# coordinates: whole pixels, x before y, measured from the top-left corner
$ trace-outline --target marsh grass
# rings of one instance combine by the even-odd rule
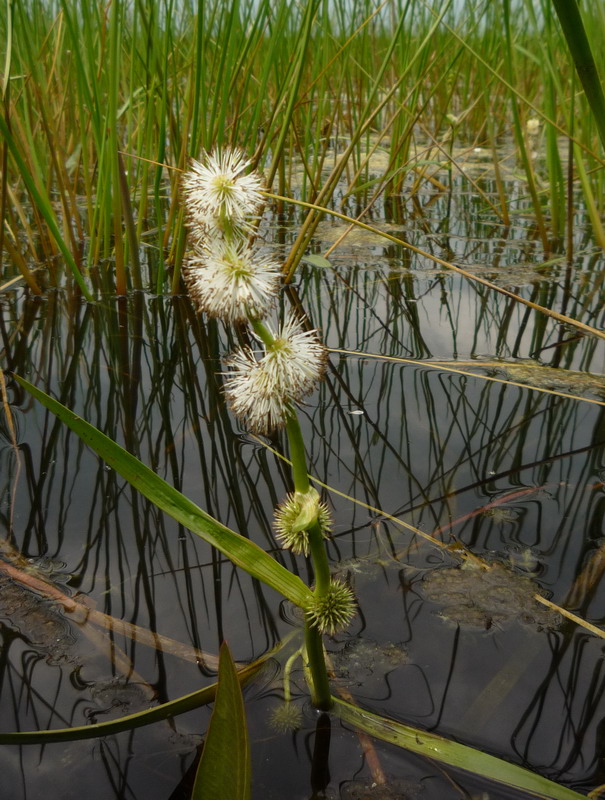
[[[152,0],[106,6],[92,2],[15,0],[0,20],[2,42],[2,243],[9,277],[20,271],[34,292],[46,285],[77,285],[83,294],[150,287],[159,292],[179,289],[180,264],[186,244],[178,193],[179,170],[204,147],[236,144],[253,154],[273,190],[327,206],[347,195],[366,203],[374,191],[415,192],[424,188],[444,162],[457,172],[451,144],[490,147],[515,137],[519,173],[525,182],[543,249],[547,253],[570,221],[566,207],[577,183],[602,246],[605,242],[598,220],[603,199],[602,150],[586,99],[571,79],[573,71],[564,39],[549,3],[515,2],[505,16],[499,4],[398,2],[383,3],[309,2],[208,2],[197,16],[191,4]],[[311,211],[286,264],[292,275],[320,216]],[[389,155],[378,186],[369,171],[369,155],[379,142]],[[602,24],[602,9],[593,1],[581,9],[588,30]],[[595,63],[603,63],[603,38],[590,34]],[[528,137],[527,120],[541,119],[540,137]],[[567,177],[570,137],[573,141],[573,168]],[[426,159],[414,155],[432,141]],[[293,171],[302,171],[303,180],[293,186]],[[503,193],[500,206],[506,218],[508,201]],[[538,163],[532,153],[536,150],[547,154]]]

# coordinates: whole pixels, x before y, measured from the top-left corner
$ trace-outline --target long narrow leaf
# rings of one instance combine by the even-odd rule
[[[476,749],[447,739],[432,733],[411,727],[395,721],[386,719],[334,697],[333,712],[343,720],[358,729],[374,737],[448,765],[462,769],[482,777],[526,792],[536,797],[554,800],[585,800],[585,796],[519,766],[505,761]]]
[[[16,381],[70,428],[108,464],[142,494],[188,529],[218,549],[234,563],[296,604],[304,607],[311,597],[311,591],[300,579],[281,565],[254,543],[220,523],[196,505],[119,445],[57,401],[18,375],[13,374]]]
[[[580,80],[595,119],[603,147],[605,148],[605,97],[594,57],[592,53],[577,0],[552,0],[562,28]]]
[[[21,745],[54,743],[104,737],[151,724],[177,716],[212,702],[215,698],[218,684],[215,682],[201,689],[149,709],[106,722],[70,728],[39,731],[26,731],[10,733],[0,733],[0,744],[14,744]],[[275,655],[292,638],[288,636],[275,647],[256,660],[237,671],[238,682],[244,683],[251,679],[267,660]]]
[[[251,775],[250,750],[243,699],[236,671],[227,645],[223,642],[220,652],[218,683],[215,704],[197,772],[192,796],[193,800],[250,800],[251,792]]]

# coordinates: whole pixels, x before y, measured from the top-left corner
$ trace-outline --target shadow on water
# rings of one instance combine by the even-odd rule
[[[352,580],[361,609],[348,633],[326,640],[339,686],[364,707],[471,744],[585,792],[605,782],[600,754],[604,709],[603,640],[541,608],[531,596],[537,591],[596,625],[603,624],[605,437],[603,386],[597,379],[585,384],[570,371],[603,373],[604,343],[582,336],[488,289],[468,283],[392,246],[358,238],[335,251],[332,269],[303,268],[294,292],[332,350],[328,379],[302,410],[312,474],[324,484],[336,519],[329,552],[336,568]],[[220,641],[227,638],[235,659],[249,662],[275,645],[298,623],[291,607],[153,507],[99,461],[70,431],[11,383],[7,384],[17,450],[5,414],[0,421],[0,504],[2,560],[33,580],[44,579],[80,605],[150,632],[146,644],[140,637],[74,617],[0,569],[0,681],[3,731],[75,726],[118,717],[210,684]],[[258,543],[308,582],[310,564],[278,549],[271,528],[271,509],[291,488],[286,467],[270,448],[284,452],[281,436],[261,442],[240,431],[221,398],[221,358],[234,344],[219,325],[196,318],[187,299],[137,294],[88,306],[58,291],[39,299],[17,290],[2,299],[0,321],[5,363],[127,448],[216,518]],[[300,728],[283,733],[270,725],[283,693],[277,662],[246,690],[256,798],[472,797],[520,797],[384,744],[375,749],[390,788],[382,784],[371,755],[351,729],[310,709],[301,670],[293,670],[293,701],[301,712]],[[168,721],[103,739],[41,746],[0,748],[3,784],[14,788],[13,797],[39,797],[52,782],[56,797],[123,798],[184,798],[208,720],[207,708]],[[443,208],[435,201],[391,209],[384,224],[411,237],[420,229],[432,249],[532,299],[599,327],[603,321],[602,257],[591,252],[584,232],[578,228],[574,269],[561,257],[544,266],[522,221],[506,230],[479,218],[470,235],[462,223],[475,213],[476,199],[462,194]],[[456,542],[483,558],[488,570],[459,561]],[[341,226],[323,223],[321,250],[341,232]],[[447,549],[410,532],[398,520],[435,536]],[[466,581],[474,568],[485,592],[477,595]]]

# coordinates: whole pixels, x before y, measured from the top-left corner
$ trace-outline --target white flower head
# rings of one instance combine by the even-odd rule
[[[239,149],[226,149],[210,154],[205,154],[201,161],[192,160],[190,170],[182,177],[182,191],[192,227],[196,225],[205,225],[212,221],[217,222],[229,221],[232,225],[242,225],[248,217],[255,214],[262,201],[262,178],[256,173],[243,174],[251,163]]]
[[[265,368],[264,359],[257,360],[251,349],[245,348],[235,352],[225,361],[228,371],[224,373],[225,379],[224,387],[227,403],[235,415],[250,432],[258,434],[267,434],[277,428],[283,427],[292,411],[292,407],[289,399],[276,384],[270,373]]]
[[[196,247],[185,263],[183,274],[189,293],[198,311],[231,322],[246,320],[250,317],[263,317],[272,306],[279,291],[281,276],[279,265],[257,249],[252,248],[244,241],[231,242],[218,237],[212,237],[202,246]]]
[[[265,367],[278,388],[293,401],[298,401],[312,392],[324,375],[327,363],[327,351],[321,342],[316,330],[304,331],[300,320],[292,313],[276,333],[272,331],[275,341],[264,357]]]
[[[284,426],[296,403],[312,391],[324,374],[327,360],[327,351],[320,341],[316,330],[303,331],[301,322],[293,315],[286,322],[276,333],[271,331],[274,340],[273,344],[268,346],[263,357],[259,361],[250,348],[237,351],[225,362],[228,368],[225,374],[225,394],[231,410],[252,433],[268,433],[277,428]]]

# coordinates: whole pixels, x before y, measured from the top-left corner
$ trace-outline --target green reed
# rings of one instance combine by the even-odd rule
[[[197,15],[190,4],[163,0],[117,1],[108,8],[96,2],[13,0],[0,20],[3,107],[1,125],[3,155],[2,186],[4,255],[32,286],[75,284],[84,295],[149,286],[160,292],[178,290],[181,261],[185,249],[183,219],[177,204],[178,173],[201,148],[235,144],[255,154],[255,162],[269,177],[269,188],[329,205],[346,180],[348,192],[368,192],[367,152],[380,140],[390,152],[385,178],[390,191],[423,186],[435,168],[418,164],[413,154],[432,140],[448,140],[454,149],[472,143],[481,147],[515,137],[520,169],[526,181],[544,248],[563,231],[565,197],[577,182],[596,224],[603,199],[602,154],[598,131],[598,101],[574,91],[572,61],[559,57],[567,46],[547,0],[537,14],[533,3],[514,3],[507,23],[500,4],[426,5],[418,0],[382,4],[316,0],[303,3],[239,0],[228,5],[212,0]],[[531,117],[543,120],[547,169],[534,165],[524,126]],[[577,170],[569,187],[561,180],[568,151],[562,145],[562,136],[575,141]],[[597,0],[583,5],[581,14],[589,31],[603,23]],[[593,62],[602,62],[602,40],[591,34]],[[310,215],[301,244],[308,244],[317,215]],[[461,120],[452,133],[446,118],[449,113]],[[293,253],[287,266],[291,272],[299,256]]]

